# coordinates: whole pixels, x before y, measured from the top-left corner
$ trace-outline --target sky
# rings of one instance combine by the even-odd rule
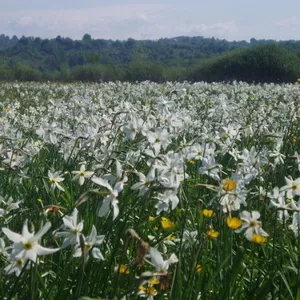
[[[125,40],[129,38],[138,39],[150,39],[155,40],[161,38],[181,36],[196,36],[213,37],[221,39],[234,40],[266,39],[285,40],[293,39],[300,40],[300,0],[208,0],[204,1],[200,0],[142,0],[138,1],[132,0],[39,0],[0,0],[0,34],[22,36],[30,36],[46,38],[54,38],[58,35],[75,39],[81,39],[86,32],[94,38],[118,40]]]

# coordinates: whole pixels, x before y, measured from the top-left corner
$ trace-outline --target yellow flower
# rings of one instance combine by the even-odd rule
[[[150,287],[139,286],[138,288],[141,292],[142,291],[147,294],[153,296],[157,295],[157,292],[155,288],[154,290],[154,288],[150,286]]]
[[[164,239],[170,241],[174,241],[176,238],[176,236],[175,236],[169,235],[171,236],[168,236]]]
[[[297,81],[299,84],[300,82],[300,78],[297,78],[296,82]]]
[[[213,210],[204,209],[202,212],[202,214],[206,217],[210,217],[208,218],[215,216],[215,212],[214,214]]]
[[[175,224],[169,219],[165,217],[161,217],[161,224],[163,229],[173,229],[175,226]]]
[[[227,219],[226,219],[228,227],[232,229],[236,229],[240,227],[242,224],[243,223],[242,220],[239,219],[235,217],[227,217]]]
[[[152,279],[148,281],[148,284],[152,285],[156,285],[160,283],[159,279],[157,277],[153,277]]]
[[[195,271],[198,273],[200,273],[202,270],[202,265],[201,264],[197,264],[195,267]]]
[[[211,239],[214,239],[218,237],[220,233],[216,231],[215,231],[212,229],[207,232],[207,237]]]
[[[129,268],[125,265],[121,264],[119,268],[119,273],[122,274],[129,274],[130,273]]]
[[[252,237],[252,242],[259,244],[263,244],[266,243],[267,239],[266,237],[256,234],[253,234]]]
[[[148,220],[151,221],[153,221],[155,218],[156,217],[150,216],[149,216]]]
[[[234,180],[229,178],[226,178],[222,181],[223,185],[223,189],[226,191],[231,191],[236,188],[237,184],[235,180],[234,182]]]
[[[195,164],[196,163],[195,160],[191,160],[193,159],[186,161],[190,164]]]

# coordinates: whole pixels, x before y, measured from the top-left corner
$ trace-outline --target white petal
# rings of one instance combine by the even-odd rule
[[[95,227],[93,224],[92,229],[90,234],[87,238],[87,242],[94,244],[95,240],[96,240],[97,232]]]
[[[106,215],[109,211],[110,207],[109,208],[110,203],[110,199],[109,198],[105,198],[99,210],[98,211],[98,216],[102,217]]]
[[[104,260],[104,258],[101,252],[98,248],[93,248],[91,252],[93,257],[96,259]]]
[[[50,229],[51,225],[50,221],[49,223],[48,221],[35,235],[30,239],[36,241],[40,240],[43,235]]]
[[[157,271],[161,271],[162,267],[163,269],[164,262],[163,258],[160,252],[155,248],[153,248],[151,247],[149,252],[151,257],[151,261],[154,265],[157,270]]]
[[[60,250],[60,248],[46,248],[40,245],[36,245],[36,247],[34,249],[38,255],[46,255],[54,253]]]
[[[79,184],[82,185],[84,184],[85,178],[84,176],[79,176]]]
[[[254,220],[256,220],[260,218],[260,213],[257,211],[252,211],[252,216]]]
[[[112,188],[108,182],[108,181],[103,179],[99,177],[92,177],[91,181],[92,180],[95,183],[101,186],[105,187],[111,191],[112,191]]]
[[[17,233],[11,231],[10,229],[6,228],[2,228],[3,233],[7,236],[8,239],[16,243],[20,242],[22,239],[21,235]]]

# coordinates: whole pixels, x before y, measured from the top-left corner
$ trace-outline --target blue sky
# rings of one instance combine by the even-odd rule
[[[7,35],[28,36],[39,36],[45,38],[53,38],[59,35],[79,39],[86,33],[90,33],[93,38],[116,39],[124,40],[130,37],[136,39],[156,39],[166,37],[173,37],[182,35],[212,37],[230,40],[248,40],[253,37],[259,39],[275,39],[279,40],[300,39],[300,1],[292,0],[281,1],[277,0],[205,0],[187,0],[183,1],[175,0],[144,0],[140,1],[130,0],[113,0],[109,1],[99,0],[0,0],[0,32]]]

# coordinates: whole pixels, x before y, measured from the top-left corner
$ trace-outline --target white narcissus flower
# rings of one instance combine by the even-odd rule
[[[146,136],[149,142],[154,149],[155,149],[156,153],[159,153],[161,146],[165,151],[167,147],[171,142],[168,131],[164,128],[162,129],[158,128],[155,132],[149,131],[148,131]]]
[[[151,263],[154,265],[157,272],[161,272],[162,273],[167,272],[168,268],[169,268],[170,264],[179,262],[177,257],[174,253],[166,260],[164,260],[160,252],[155,248],[151,247],[149,251],[149,252],[151,259]]]
[[[78,220],[78,212],[77,208],[75,208],[71,216],[64,216],[63,219],[63,223],[62,228],[67,231],[57,232],[53,235],[58,238],[63,237],[64,237],[64,240],[62,245],[61,248],[65,248],[70,245],[74,245],[79,244],[80,240],[79,241],[82,229],[83,231],[83,222],[81,222],[77,224]]]
[[[265,237],[270,236],[262,229],[262,225],[260,221],[257,220],[260,218],[260,213],[257,211],[247,212],[249,211],[242,211],[240,214],[240,219],[244,221],[242,226],[240,227],[242,228],[237,229],[236,232],[240,232],[246,229],[244,236],[250,241],[254,240],[253,239],[253,234],[254,234]]]
[[[176,208],[179,203],[179,199],[177,195],[178,190],[176,189],[169,189],[171,190],[166,190],[162,193],[158,193],[156,197],[154,198],[158,199],[158,203],[155,206],[157,209],[156,213],[157,215],[161,213],[163,211],[169,211],[170,207],[172,210]]]
[[[276,142],[275,149],[272,151],[270,151],[269,156],[270,157],[274,158],[274,161],[275,165],[280,164],[284,164],[285,155],[283,155],[280,151],[282,147],[283,143],[282,139],[277,139]]]
[[[94,259],[104,260],[104,258],[99,248],[95,247],[101,245],[104,240],[104,235],[97,235],[97,232],[95,227],[93,224],[92,229],[90,235],[86,237],[83,237],[83,245],[76,245],[75,252],[73,256],[76,257],[84,256],[85,260],[86,261],[87,261],[89,253],[91,253]]]
[[[4,268],[4,270],[6,274],[10,274],[15,273],[16,276],[18,277],[21,273],[23,268],[27,265],[26,269],[30,268],[30,264],[27,264],[28,260],[28,259],[25,260],[21,258],[15,259],[17,258],[13,259],[12,259],[8,265]]]
[[[94,175],[94,172],[90,171],[86,171],[86,166],[85,164],[81,164],[80,169],[79,171],[72,171],[72,174],[74,174],[73,180],[79,180],[79,184],[82,185],[84,184],[85,179],[87,179],[92,178],[90,177]]]
[[[146,194],[146,193],[149,189],[152,183],[155,179],[156,178],[155,173],[155,169],[153,168],[152,167],[148,173],[147,178],[143,173],[139,172],[137,174],[139,177],[139,182],[136,183],[132,185],[131,189],[134,190],[139,190],[139,196],[142,196]]]
[[[199,168],[199,173],[201,174],[205,174],[218,181],[220,180],[220,176],[219,176],[222,166],[223,165],[217,164],[215,162],[215,158],[211,156],[210,156],[202,159],[202,167]]]
[[[110,209],[110,205],[112,206],[113,212],[113,220],[117,217],[119,213],[118,200],[117,198],[119,194],[124,188],[124,184],[127,180],[127,176],[121,181],[117,182],[113,188],[108,182],[108,181],[99,177],[93,177],[92,180],[95,183],[99,185],[107,188],[110,192],[110,194],[105,197],[102,204],[98,210],[98,216],[102,217],[108,214]]]
[[[25,159],[23,155],[21,155],[17,152],[13,151],[9,151],[8,153],[7,151],[7,158],[2,161],[3,163],[8,165],[12,168],[15,168],[19,166],[24,160]]]
[[[289,178],[285,177],[286,185],[280,188],[280,191],[286,191],[286,194],[287,198],[292,199],[293,199],[294,196],[300,196],[300,177],[294,180]]]
[[[300,214],[299,207],[297,212],[296,210],[293,214],[292,224],[290,226],[289,224],[289,229],[291,229],[294,233],[296,237],[298,237],[300,230]]]
[[[14,260],[22,259],[24,260],[28,259],[34,262],[38,261],[37,260],[38,256],[43,255],[51,254],[57,252],[59,248],[54,249],[46,248],[40,245],[39,241],[45,233],[49,230],[51,226],[50,222],[47,222],[36,234],[28,232],[28,220],[26,220],[23,225],[22,234],[16,233],[7,228],[2,228],[3,233],[7,236],[8,239],[14,242],[12,246],[11,259]]]
[[[267,193],[267,197],[270,198],[271,202],[272,205],[278,209],[277,216],[280,221],[286,220],[289,218],[289,214],[287,210],[288,206],[285,201],[284,192],[280,192],[279,188],[277,187],[276,187],[273,189],[273,193]]]
[[[62,178],[60,172],[54,172],[48,171],[48,175],[49,181],[51,184],[51,188],[53,191],[56,187],[57,188],[62,191],[64,191],[64,189],[59,183],[63,181],[64,180],[63,176]]]
[[[21,201],[13,202],[13,198],[11,196],[6,202],[5,199],[0,196],[0,203],[2,203],[4,204],[4,208],[0,208],[0,216],[4,216],[8,214],[10,211],[15,210],[19,208],[19,203],[20,205]]]

